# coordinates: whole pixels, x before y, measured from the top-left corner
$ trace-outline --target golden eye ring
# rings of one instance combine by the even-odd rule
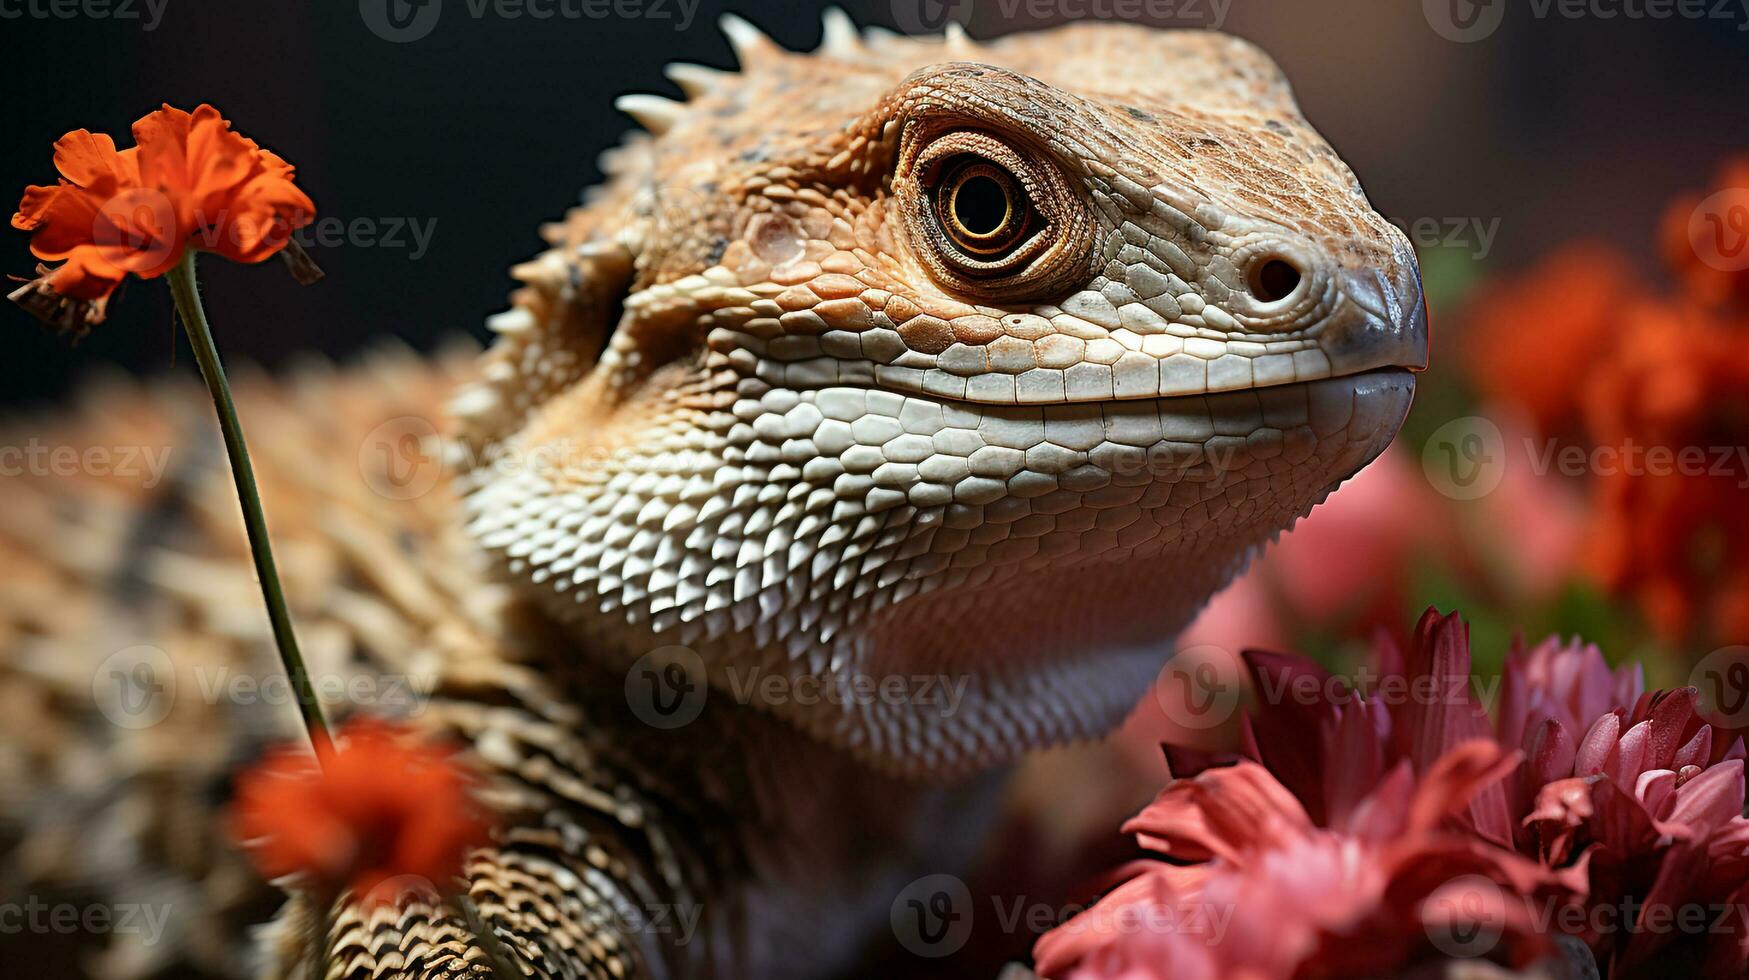
[[[1090,211],[1050,152],[1020,140],[981,130],[928,126],[908,133],[894,177],[897,205],[920,262],[945,289],[969,297],[998,297],[1010,302],[1056,295],[1092,273],[1094,222]]]
[[[945,169],[936,193],[936,217],[941,228],[954,245],[971,255],[987,260],[1001,256],[1025,239],[1033,222],[1033,210],[1013,175],[995,163],[976,157],[968,156],[952,162]]]

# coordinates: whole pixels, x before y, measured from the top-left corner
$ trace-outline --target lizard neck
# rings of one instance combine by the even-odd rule
[[[817,976],[848,966],[862,939],[883,929],[894,900],[912,880],[933,872],[963,873],[995,818],[1004,771],[996,768],[949,786],[882,773],[744,700],[714,690],[680,717],[652,715],[638,666],[623,671],[532,607],[524,607],[504,634],[516,640],[507,657],[530,668],[517,699],[566,728],[583,750],[564,772],[546,772],[546,784],[578,779],[613,800],[611,824],[589,829],[613,838],[644,865],[645,895],[627,888],[628,915],[644,917],[646,955],[671,962],[680,975]],[[526,753],[500,753],[489,744],[480,752],[490,766],[521,782],[530,777]]]

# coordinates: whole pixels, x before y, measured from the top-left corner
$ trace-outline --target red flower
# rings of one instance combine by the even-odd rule
[[[1576,430],[1580,411],[1577,396],[1594,361],[1608,346],[1622,307],[1645,292],[1627,259],[1619,251],[1602,244],[1584,243],[1566,247],[1514,279],[1482,287],[1468,305],[1462,342],[1468,377],[1491,404],[1513,408],[1546,436],[1562,436]]]
[[[1609,451],[1609,467],[1597,475],[1587,566],[1606,588],[1634,598],[1660,633],[1672,642],[1739,641],[1749,637],[1749,566],[1740,557],[1749,553],[1749,501],[1740,448],[1749,444],[1749,332],[1719,324],[1690,308],[1649,304],[1634,305],[1624,316],[1623,333],[1584,389],[1586,416],[1592,443]]]
[[[291,232],[314,219],[314,204],[294,183],[292,166],[231,129],[215,108],[203,104],[191,113],[166,105],[133,124],[135,147],[118,151],[111,137],[81,129],[66,134],[55,145],[55,165],[62,176],[56,185],[28,187],[12,220],[12,227],[32,233],[31,252],[43,260],[64,261],[49,280],[55,292],[71,298],[93,300],[108,296],[128,273],[147,279],[162,275],[180,261],[187,247],[211,251],[238,262],[257,263],[286,247]]]
[[[233,810],[234,832],[249,848],[260,872],[269,879],[301,874],[324,893],[335,894],[345,890],[377,900],[394,897],[377,891],[385,883],[398,891],[410,881],[422,890],[444,891],[461,870],[465,852],[487,842],[487,826],[470,794],[470,783],[449,750],[418,742],[411,733],[377,721],[351,724],[339,734],[339,750],[327,756],[320,767],[308,753],[292,748],[279,749],[239,779]]]
[[[1659,243],[1664,259],[1692,297],[1705,304],[1729,306],[1749,312],[1749,157],[1738,157],[1721,168],[1715,185],[1709,192],[1683,195],[1670,202],[1660,226]]]

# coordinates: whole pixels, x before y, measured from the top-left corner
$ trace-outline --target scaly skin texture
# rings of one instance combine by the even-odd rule
[[[530,285],[493,325],[504,335],[487,360],[486,381],[459,400],[478,459],[539,460],[539,465],[475,468],[463,478],[475,538],[602,654],[627,658],[669,641],[701,649],[713,685],[738,670],[805,680],[945,674],[967,680],[966,698],[950,715],[909,704],[776,707],[794,725],[881,768],[918,776],[952,775],[1007,759],[1019,750],[1108,730],[1159,666],[1163,642],[1266,540],[1383,448],[1409,404],[1410,376],[1376,369],[1422,365],[1426,331],[1414,257],[1406,239],[1371,209],[1351,174],[1299,116],[1274,65],[1244,42],[1217,35],[1087,25],[978,45],[959,38],[860,45],[845,34],[816,55],[793,55],[741,30],[742,73],[717,77],[679,69],[689,103],[626,102],[659,136],[630,143],[614,157],[610,185],[551,233],[555,248],[517,272]],[[1038,231],[1016,263],[967,275],[945,255],[930,212],[936,169],[966,155],[996,162],[1026,183]],[[1273,257],[1294,265],[1302,281],[1290,295],[1267,302],[1247,288],[1247,271]]]
[[[608,182],[547,234],[551,249],[513,272],[523,283],[473,381],[455,397],[457,478],[418,505],[420,536],[370,532],[409,524],[401,510],[285,465],[276,502],[273,453],[263,453],[276,534],[329,559],[298,601],[304,631],[341,628],[329,670],[411,672],[435,685],[414,720],[468,746],[503,820],[496,842],[469,860],[469,895],[529,976],[815,976],[844,969],[910,879],[965,868],[989,820],[996,767],[1030,748],[1105,734],[1137,700],[1191,615],[1264,544],[1387,446],[1408,407],[1427,334],[1411,247],[1367,202],[1352,174],[1300,116],[1275,65],[1248,44],[1220,35],[1086,25],[1001,40],[864,38],[833,15],[822,51],[794,55],[730,20],[740,72],[673,66],[687,103],[636,96],[621,103],[649,129],[607,157]],[[295,896],[265,938],[263,975],[283,978],[488,976],[458,909],[412,892],[398,906],[316,909]],[[178,606],[111,610],[141,636],[212,633],[212,612],[184,594]],[[6,624],[40,653],[93,643],[79,628],[18,613]],[[998,175],[965,195],[1006,185],[999,237],[952,196],[968,173]],[[174,547],[241,569],[234,531],[177,536]],[[395,401],[378,397],[325,440],[349,448]],[[205,657],[261,665],[260,630],[234,634]],[[229,854],[163,861],[171,874],[210,879]],[[220,932],[243,901],[209,896],[193,915]],[[429,527],[433,507],[454,492],[467,535]],[[110,587],[75,564],[46,574],[69,591]],[[178,954],[215,971],[236,968],[232,944]],[[244,407],[254,426],[307,427],[294,413]],[[697,719],[672,728],[660,695],[683,699]],[[22,554],[47,546],[29,526],[14,530]],[[9,769],[34,774],[40,758],[0,754]],[[208,713],[183,721],[202,731],[234,730]],[[208,466],[188,481],[223,488]]]

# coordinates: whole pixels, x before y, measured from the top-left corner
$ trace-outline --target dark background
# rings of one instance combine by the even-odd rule
[[[292,352],[315,350],[342,357],[391,337],[422,347],[462,332],[484,337],[481,319],[505,303],[508,265],[538,251],[537,223],[560,214],[597,175],[595,157],[629,125],[610,104],[623,91],[676,92],[658,70],[671,59],[733,65],[715,21],[724,4],[703,0],[686,30],[678,29],[676,0],[662,0],[667,19],[614,16],[594,18],[472,17],[469,0],[451,0],[426,38],[395,44],[371,33],[356,0],[168,0],[153,31],[142,0],[90,0],[132,6],[139,19],[53,14],[75,0],[0,0],[7,138],[0,147],[0,188],[10,195],[53,179],[51,143],[79,126],[125,137],[130,122],[165,100],[186,108],[210,100],[244,132],[292,161],[324,218],[436,222],[427,253],[415,260],[407,233],[400,248],[359,242],[313,249],[328,279],[300,289],[276,265],[245,269],[210,260],[202,267],[221,344],[231,359],[280,364]],[[1529,259],[1557,242],[1594,233],[1644,251],[1661,206],[1675,190],[1704,185],[1723,156],[1749,146],[1749,16],[1732,0],[1729,19],[1538,18],[1522,0],[1510,0],[1501,29],[1479,43],[1455,44],[1432,30],[1420,0],[1232,0],[1223,27],[1264,45],[1285,67],[1308,114],[1360,174],[1380,210],[1397,219],[1494,225],[1498,237],[1485,257],[1475,236],[1448,246],[1442,236],[1419,240],[1428,266],[1496,269]],[[34,403],[58,395],[93,366],[116,362],[138,371],[192,370],[188,356],[175,352],[169,298],[161,283],[132,283],[108,322],[74,350],[8,304],[1,314],[0,404]],[[981,0],[963,5],[976,38],[1062,21],[1081,11],[1173,10],[1165,0]],[[812,3],[731,4],[792,49],[818,43],[818,6]],[[859,24],[911,23],[937,0],[883,0],[845,5]],[[24,233],[7,231],[0,271],[25,276],[34,266]],[[1208,26],[1214,18],[1211,0],[1182,1],[1163,26]]]

